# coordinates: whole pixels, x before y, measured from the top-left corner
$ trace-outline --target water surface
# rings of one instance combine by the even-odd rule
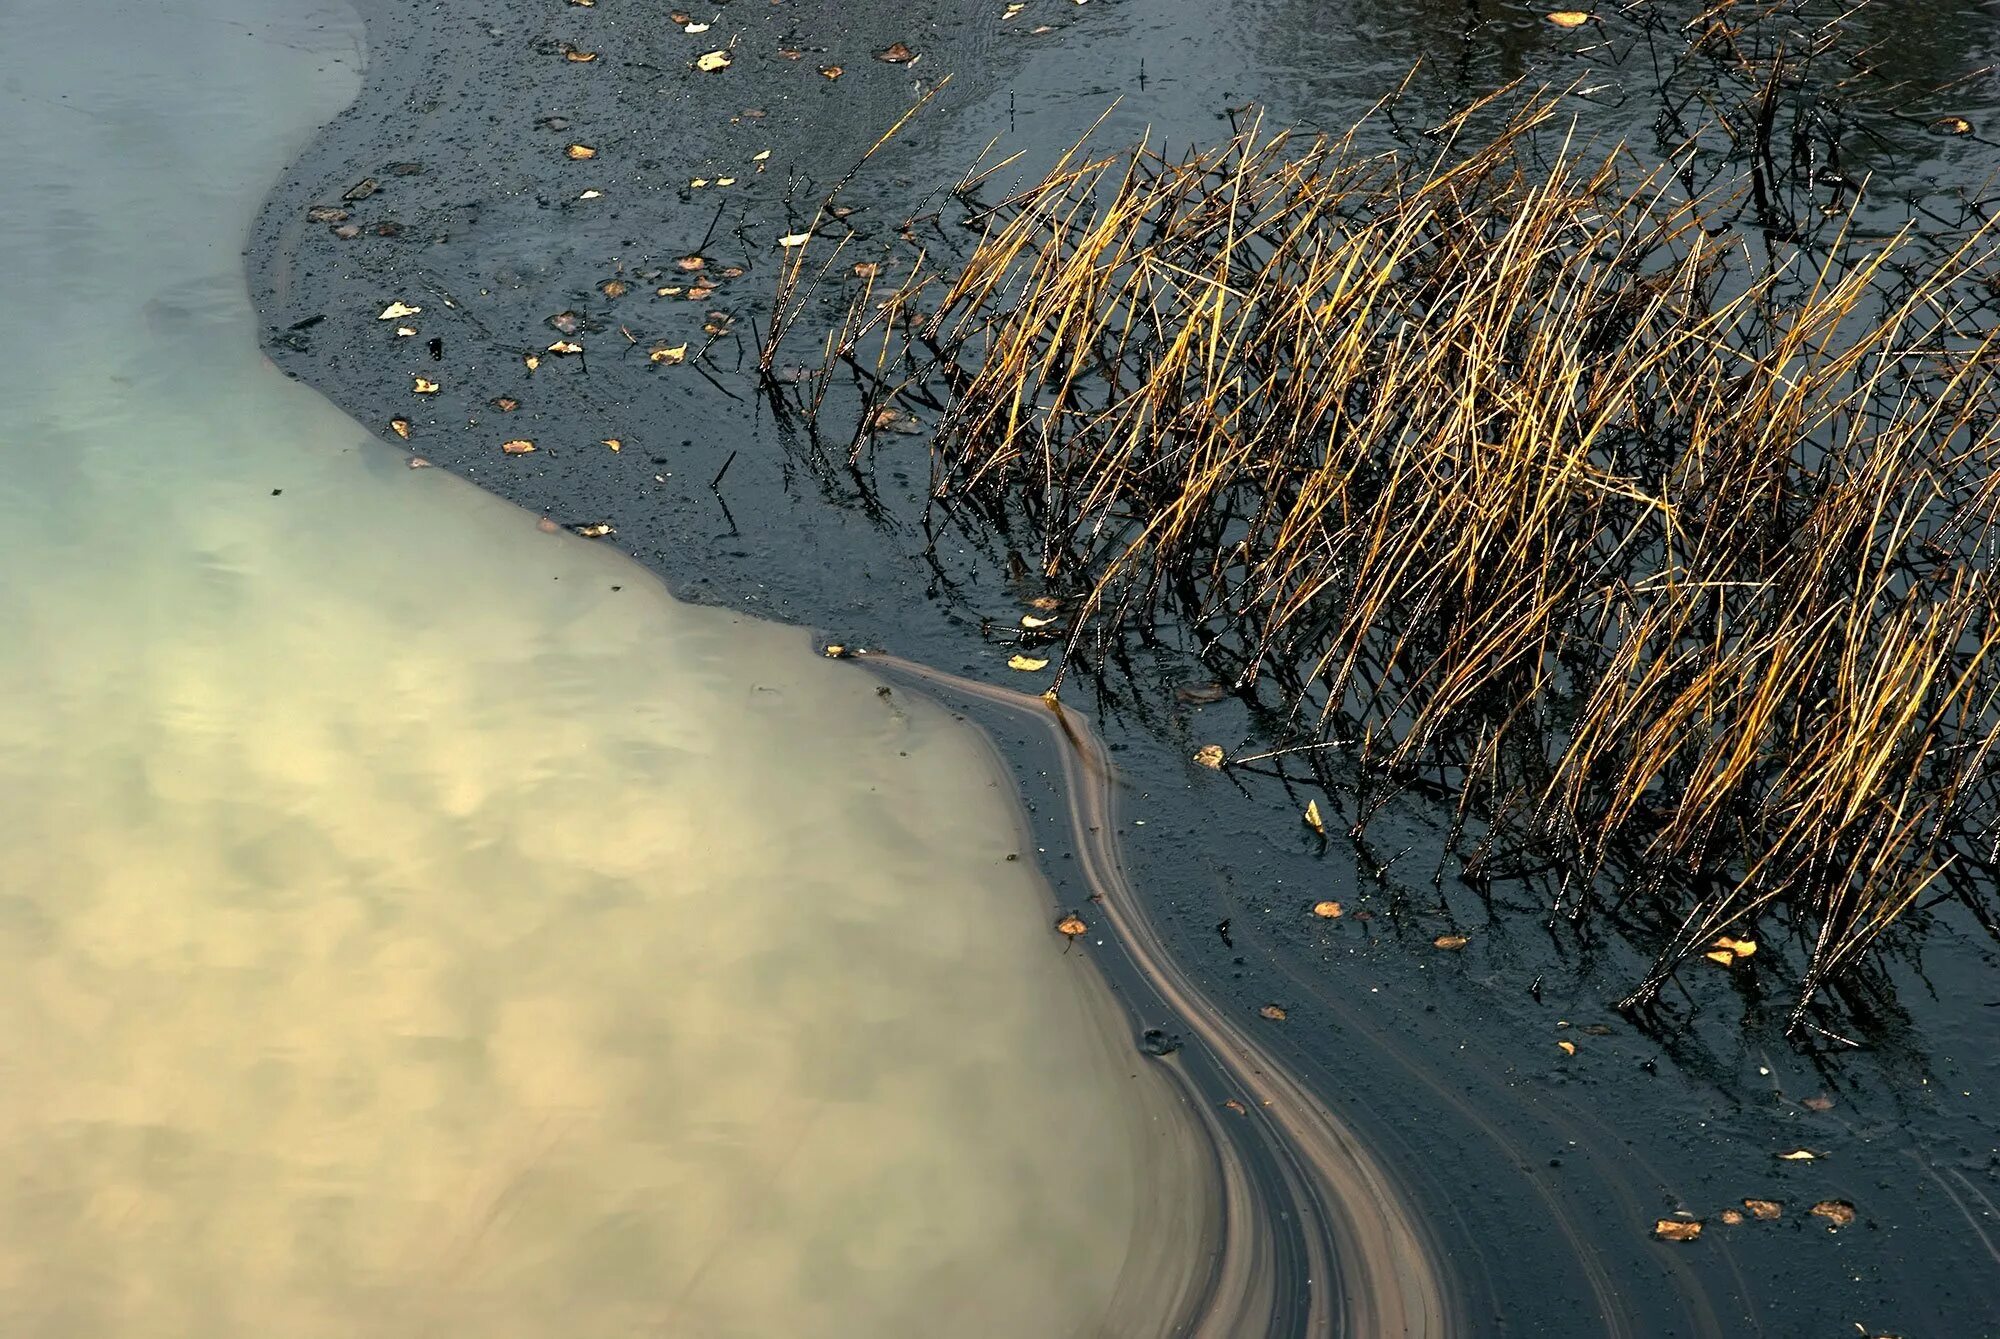
[[[362,53],[353,15],[322,0],[28,0],[0,10],[0,290],[15,326],[0,372],[0,1032],[0,1330],[11,1336],[1026,1335],[1147,1331],[1155,1304],[1132,1291],[1204,1230],[1203,1184],[1189,1137],[1079,954],[1064,954],[985,747],[938,711],[814,654],[804,634],[678,604],[630,562],[432,470],[417,470],[259,356],[237,252],[260,195],[308,134],[355,92]],[[1142,1210],[1142,1192],[1186,1200],[1175,1222]]]

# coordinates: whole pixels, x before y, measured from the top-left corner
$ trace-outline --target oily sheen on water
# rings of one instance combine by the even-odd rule
[[[15,329],[0,370],[0,1110],[0,1332],[10,1336],[957,1336],[1098,1333],[1135,1249],[1140,1183],[1186,1164],[1146,1153],[1170,1119],[1084,962],[1060,947],[984,747],[937,710],[812,654],[802,634],[676,603],[627,561],[404,459],[260,359],[236,253],[262,191],[308,134],[355,93],[363,52],[355,16],[322,0],[27,0],[1,10],[0,289]]]

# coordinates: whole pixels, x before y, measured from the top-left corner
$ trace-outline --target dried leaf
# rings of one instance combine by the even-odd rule
[[[1460,950],[1470,942],[1465,935],[1453,934],[1441,934],[1434,939],[1433,943],[1436,948],[1444,950]]]
[[[771,149],[766,149],[752,156],[751,161],[761,163],[769,159],[772,153]]]
[[[691,272],[703,269],[707,264],[707,258],[698,254],[689,254],[676,259],[674,263],[676,268],[686,272]]]
[[[1782,1202],[1767,1199],[1747,1198],[1741,1202],[1751,1215],[1760,1220],[1778,1220],[1782,1214]]]
[[[581,201],[595,200],[601,197],[601,192],[595,189],[589,189],[579,194],[576,198]]]
[[[534,354],[529,354],[524,357],[524,364],[527,370],[531,373],[535,371],[539,366],[540,358]]]
[[[415,327],[407,326],[398,326],[395,333],[398,338],[407,338],[415,336],[418,332]]]
[[[440,390],[439,383],[417,374],[414,378],[414,393],[421,395],[435,394]]]
[[[810,231],[786,234],[780,237],[779,244],[783,247],[789,249],[804,245],[812,236]]]
[[[1009,668],[1019,671],[1029,672],[1038,671],[1045,668],[1049,662],[1046,658],[1037,658],[1018,653],[1010,657],[1007,663]]]
[[[622,439],[611,438],[613,439],[602,439],[600,443],[606,446],[614,453],[621,451],[622,446]]]
[[[844,658],[846,654],[846,648],[840,644],[829,644],[824,647],[824,655],[828,658]]]
[[[597,156],[597,148],[581,143],[572,143],[566,147],[565,151],[568,158],[579,161],[592,159]]]
[[[616,279],[609,279],[599,285],[600,291],[608,298],[614,300],[622,296],[628,291],[628,287],[623,281]]]
[[[532,441],[524,439],[508,440],[501,445],[504,453],[512,455],[519,455],[533,452],[537,449]]]
[[[1754,955],[1758,947],[1755,940],[1744,938],[1732,938],[1728,936],[1723,936],[1714,941],[1713,947],[1733,953],[1736,957],[1747,958]]]
[[[1823,1095],[1816,1095],[1803,1099],[1802,1105],[1815,1112],[1824,1112],[1831,1109],[1834,1105],[1833,1098]]]
[[[1313,915],[1323,919],[1337,919],[1343,915],[1343,908],[1341,902],[1330,900],[1323,900],[1315,903],[1311,909]]]
[[[727,50],[715,50],[702,55],[694,62],[695,68],[703,72],[715,72],[727,68],[732,62]]]
[[[1284,1021],[1288,1016],[1287,1010],[1276,1004],[1267,1004],[1260,1007],[1258,1012],[1261,1017],[1273,1021]]]
[[[1932,128],[1944,133],[1959,136],[1970,135],[1974,128],[1971,122],[1963,117],[1954,115],[1937,119],[1932,122]]]
[[[917,54],[903,42],[897,41],[882,51],[876,53],[876,59],[890,64],[906,64],[914,62],[918,58]]]
[[[1224,761],[1224,750],[1218,745],[1213,743],[1201,746],[1193,756],[1193,760],[1203,767],[1220,770]]]
[[[1020,623],[1023,628],[1030,629],[1037,629],[1048,626],[1058,621],[1052,617],[1029,614],[1021,616]]]
[[[337,207],[316,205],[309,208],[306,214],[310,221],[329,224],[345,222],[350,216],[348,211]]]
[[[423,309],[418,306],[406,304],[399,300],[391,303],[379,313],[377,319],[383,321],[403,318],[421,313]]]
[[[1030,606],[1038,610],[1047,611],[1060,610],[1061,602],[1053,597],[1045,596],[1038,596],[1029,601]]]
[[[598,53],[577,48],[564,43],[561,48],[566,61],[574,63],[588,63],[598,59]]]
[[[650,363],[673,365],[683,363],[689,345],[684,342],[675,346],[657,345],[649,353],[648,358]]]
[[[581,355],[584,351],[584,347],[578,343],[572,341],[560,340],[548,345],[546,352],[559,356],[570,356]]]
[[[706,22],[689,22],[683,26],[683,31],[690,35],[698,35],[709,30],[712,25]]]
[[[409,439],[411,431],[410,421],[404,418],[399,417],[389,420],[389,427],[400,438],[405,440]]]
[[[1737,1225],[1745,1221],[1743,1213],[1734,1209],[1725,1209],[1720,1215],[1721,1221],[1728,1225]]]
[[[1227,1109],[1231,1110],[1240,1115],[1248,1115],[1248,1108],[1240,1101],[1235,1099],[1228,1099],[1222,1105]]]
[[[1560,10],[1544,15],[1547,21],[1561,28],[1570,29],[1580,27],[1591,20],[1592,15],[1586,11]]]
[[[1849,1202],[1841,1200],[1825,1200],[1814,1204],[1810,1209],[1810,1213],[1827,1219],[1836,1227],[1844,1226],[1852,1223],[1856,1217],[1855,1207]]]
[[[1567,1056],[1574,1056],[1577,1051],[1577,1047],[1573,1042],[1566,1040],[1561,1040],[1557,1042],[1558,1048]]]
[[[881,267],[878,262],[864,261],[855,263],[851,268],[851,272],[857,277],[865,279],[872,279],[879,274]]]
[[[1702,1230],[1702,1224],[1699,1220],[1685,1219],[1661,1219],[1656,1221],[1653,1230],[1653,1235],[1656,1239],[1672,1242],[1689,1242],[1698,1239]]]
[[[844,68],[836,64],[820,67],[819,73],[828,80],[837,80],[844,72]]]
[[[614,528],[609,524],[600,522],[576,526],[574,531],[581,536],[589,538],[600,538],[615,534]]]
[[[379,190],[379,183],[374,178],[366,178],[344,191],[341,199],[348,202],[357,202],[373,195]]]
[[[1320,835],[1324,836],[1326,832],[1326,827],[1318,806],[1316,800],[1310,800],[1303,814],[1303,822],[1314,831]]]
[[[520,403],[512,397],[502,396],[494,399],[490,402],[494,407],[505,413],[515,412]]]
[[[1058,920],[1055,926],[1057,932],[1072,939],[1087,933],[1087,925],[1076,913],[1070,912]]]
[[[1780,1160],[1791,1161],[1806,1161],[1815,1160],[1817,1156],[1814,1152],[1801,1147],[1776,1155]]]

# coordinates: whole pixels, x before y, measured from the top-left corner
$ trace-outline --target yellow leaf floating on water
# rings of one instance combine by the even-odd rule
[[[1339,901],[1323,900],[1315,903],[1311,909],[1313,915],[1323,919],[1334,919],[1339,918],[1344,914],[1342,905]]]
[[[1815,1160],[1817,1156],[1814,1152],[1804,1148],[1799,1148],[1776,1155],[1780,1160],[1791,1161],[1806,1161]]]
[[[1567,29],[1580,27],[1591,20],[1592,15],[1586,11],[1560,10],[1545,14],[1546,20],[1556,26]]]
[[[1577,1047],[1573,1042],[1566,1040],[1557,1041],[1558,1048],[1567,1056],[1574,1056],[1577,1052]]]
[[[727,50],[716,50],[701,55],[694,63],[696,68],[703,72],[715,72],[727,68],[732,62]]]
[[[1212,769],[1220,769],[1224,761],[1224,751],[1218,744],[1207,744],[1198,749],[1192,759],[1201,766]]]
[[[1701,1234],[1702,1224],[1699,1220],[1685,1219],[1659,1219],[1654,1225],[1653,1234],[1656,1239],[1673,1242],[1689,1242],[1698,1239]]]
[[[410,438],[411,425],[408,419],[398,417],[390,420],[389,426],[399,437],[406,440]]]
[[[1740,1211],[1733,1209],[1726,1209],[1720,1215],[1721,1221],[1729,1225],[1736,1225],[1744,1222],[1744,1216]]]
[[[1058,610],[1061,606],[1061,602],[1053,597],[1045,596],[1039,596],[1029,601],[1031,607],[1045,612]]]
[[[1757,950],[1757,941],[1723,936],[1718,938],[1703,956],[1709,960],[1726,967],[1735,965],[1739,961],[1751,957]]]
[[[622,440],[613,438],[615,439],[602,439],[601,444],[606,446],[615,453],[620,451],[622,447]]]
[[[597,156],[597,151],[594,147],[580,143],[573,143],[567,146],[565,153],[570,159],[580,161],[592,159]]]
[[[1236,1099],[1228,1099],[1222,1104],[1225,1108],[1233,1111],[1239,1115],[1248,1115],[1248,1109],[1242,1102]]]
[[[910,64],[918,58],[916,53],[903,42],[897,41],[882,51],[875,53],[875,58],[880,61],[893,64]]]
[[[538,368],[540,360],[538,356],[533,354],[525,355],[524,362],[527,370],[532,373]]]
[[[780,237],[779,244],[783,247],[788,249],[802,246],[810,239],[812,234],[808,231],[788,234]]]
[[[1260,1016],[1271,1021],[1284,1021],[1288,1016],[1287,1011],[1281,1006],[1274,1004],[1266,1004],[1258,1010]]]
[[[1032,657],[1018,653],[1010,657],[1007,663],[1009,668],[1019,671],[1030,672],[1044,669],[1049,663],[1047,659]]]
[[[418,374],[414,379],[414,393],[421,395],[436,394],[440,388],[439,383],[425,378]]]
[[[658,345],[649,352],[648,358],[650,363],[672,365],[684,362],[688,346],[684,341],[681,345],[673,346]]]
[[[1782,1204],[1777,1201],[1755,1198],[1746,1198],[1742,1202],[1752,1215],[1759,1220],[1776,1220],[1782,1216]]]
[[[502,443],[502,449],[504,453],[512,455],[528,454],[535,451],[534,443],[526,439],[515,439]]]
[[[840,659],[846,657],[846,647],[841,644],[829,644],[824,647],[824,655],[828,658]]]
[[[1070,912],[1056,922],[1055,929],[1066,937],[1073,939],[1087,933],[1087,924],[1078,916],[1074,912]]]
[[[589,538],[600,538],[615,534],[614,528],[608,524],[599,522],[575,527],[576,534]]]
[[[401,318],[421,313],[422,307],[403,303],[399,300],[391,303],[381,311],[377,318],[383,321]]]
[[[1932,121],[1932,128],[1951,135],[1962,136],[1971,134],[1974,128],[1971,122],[1960,116],[1948,116]]]
[[[589,63],[598,59],[598,53],[577,48],[564,44],[562,49],[565,60],[574,63]]]
[[[1037,629],[1048,626],[1057,621],[1054,617],[1032,615],[1023,615],[1020,620],[1021,626],[1028,629]]]
[[[584,347],[575,342],[559,340],[548,346],[546,352],[560,356],[568,356],[579,355],[584,352]]]
[[[844,72],[843,67],[838,65],[829,65],[820,68],[819,73],[828,80],[837,80]]]
[[[1303,822],[1321,836],[1325,835],[1326,829],[1325,824],[1315,800],[1310,800],[1304,812],[1303,817]]]
[[[1465,935],[1453,934],[1443,934],[1436,937],[1433,942],[1435,948],[1446,950],[1460,950],[1470,942]]]
[[[1836,1227],[1844,1226],[1852,1223],[1856,1217],[1855,1207],[1849,1202],[1838,1200],[1826,1200],[1814,1204],[1810,1209],[1810,1213],[1827,1219]]]

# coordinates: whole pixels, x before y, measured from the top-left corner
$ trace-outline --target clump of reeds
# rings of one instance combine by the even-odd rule
[[[1988,229],[1919,262],[1908,237],[1844,235],[1818,256],[1731,230],[1728,199],[1688,197],[1673,174],[1562,141],[1553,99],[1534,99],[1499,132],[1471,146],[1447,123],[1427,155],[1364,152],[1354,139],[1249,129],[1193,153],[1074,151],[1029,188],[975,214],[978,242],[949,266],[915,255],[891,285],[873,270],[800,400],[818,407],[837,368],[853,370],[864,401],[854,450],[915,403],[936,404],[932,494],[957,514],[1028,521],[1044,578],[1081,594],[1067,627],[1065,667],[1171,622],[1239,686],[1274,685],[1310,733],[1382,773],[1436,782],[1491,834],[1506,829],[1554,868],[1575,915],[1605,886],[1666,901],[1676,925],[1628,1003],[1645,1004],[1689,953],[1778,916],[1809,948],[1794,1024],[1816,992],[1928,889],[1983,893],[1992,855],[2000,588],[1992,564],[2000,420]],[[1476,878],[1491,836],[1466,857]]]

